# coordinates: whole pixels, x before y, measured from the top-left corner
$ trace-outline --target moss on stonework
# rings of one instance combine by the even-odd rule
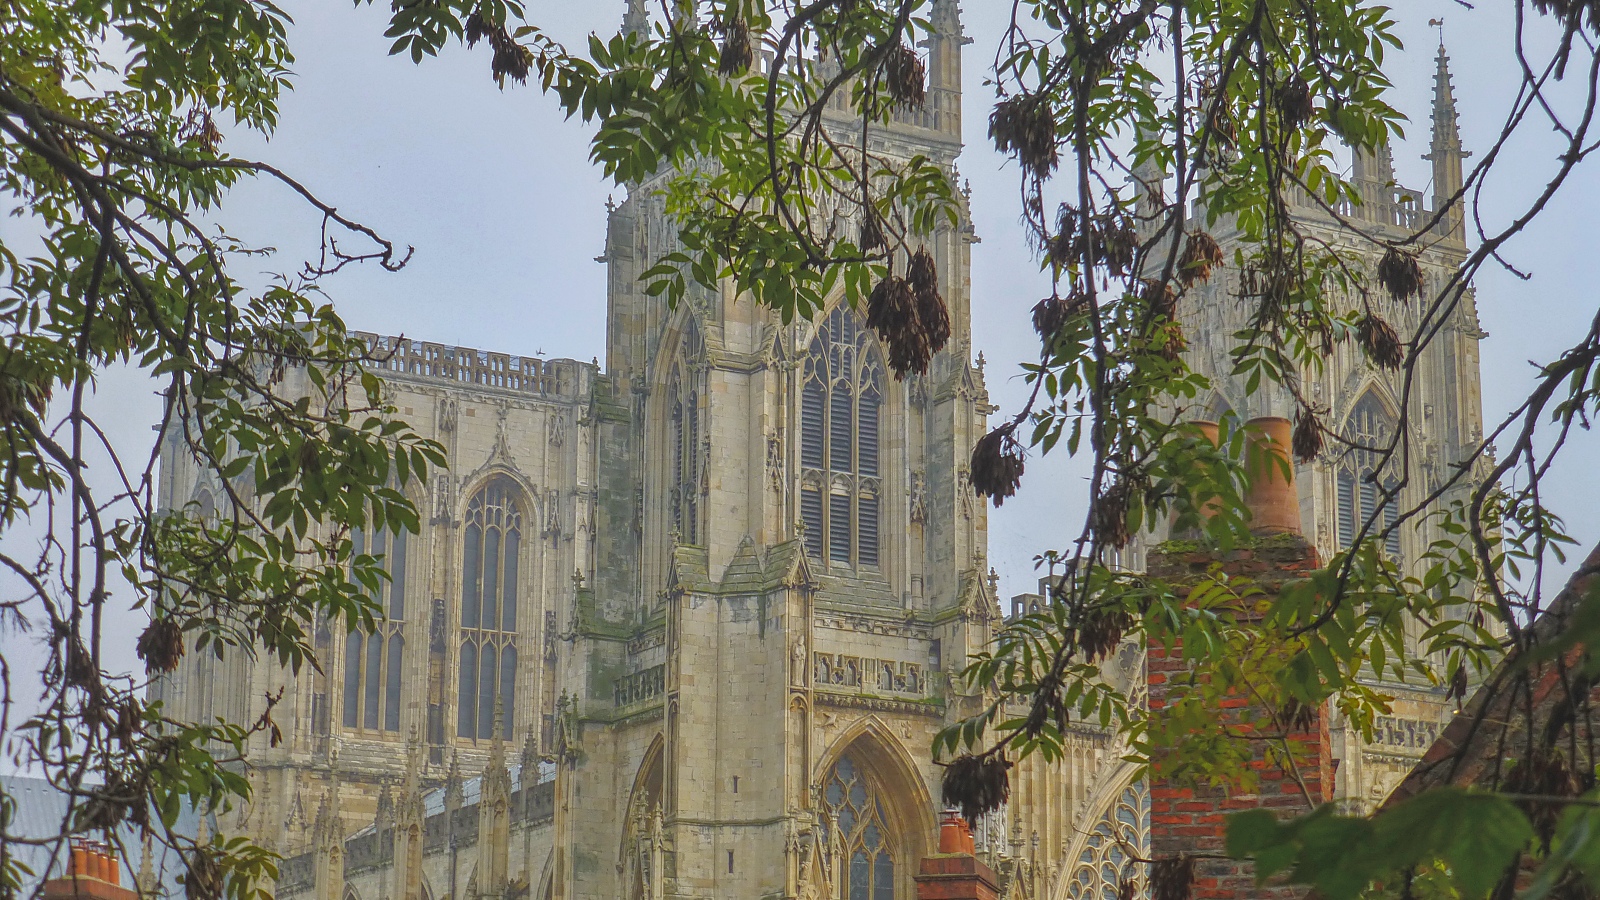
[[[1291,548],[1304,545],[1306,541],[1301,535],[1289,533],[1277,533],[1258,536],[1254,535],[1240,540],[1228,551]],[[1150,555],[1158,554],[1171,556],[1202,552],[1222,552],[1221,547],[1209,541],[1186,539],[1173,539],[1158,544],[1150,550]]]

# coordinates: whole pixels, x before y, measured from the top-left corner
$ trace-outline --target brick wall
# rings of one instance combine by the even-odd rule
[[[1304,894],[1303,889],[1255,885],[1252,862],[1207,858],[1223,854],[1227,813],[1261,807],[1280,811],[1285,818],[1308,812],[1307,794],[1318,803],[1331,799],[1334,783],[1326,708],[1317,713],[1309,730],[1289,735],[1287,740],[1297,761],[1298,778],[1267,757],[1264,747],[1258,746],[1250,763],[1257,780],[1253,788],[1183,784],[1160,778],[1151,778],[1151,847],[1154,860],[1196,855],[1194,900],[1241,900],[1246,897],[1284,900]],[[1184,542],[1166,545],[1149,554],[1148,575],[1181,585],[1196,579],[1217,562],[1230,577],[1247,577],[1270,593],[1280,590],[1284,583],[1304,576],[1320,564],[1315,549],[1297,534],[1275,534],[1223,555]],[[1148,651],[1147,666],[1150,706],[1154,715],[1165,706],[1173,682],[1187,675],[1179,650],[1152,646]],[[1254,717],[1250,698],[1238,697],[1225,701],[1221,716],[1234,724]]]

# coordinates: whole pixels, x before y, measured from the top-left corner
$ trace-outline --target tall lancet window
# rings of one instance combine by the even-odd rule
[[[854,312],[839,305],[822,322],[804,363],[800,413],[801,475],[800,509],[808,555],[833,567],[877,568],[880,560],[881,432],[884,391],[884,367],[875,342]]]
[[[688,321],[677,358],[668,382],[670,461],[670,490],[671,528],[682,542],[692,545],[699,544],[700,534],[701,499],[707,487],[701,429],[701,397],[697,363],[701,356],[701,343],[698,330],[692,318]]]
[[[475,493],[468,504],[464,529],[458,705],[458,737],[492,739],[497,700],[502,710],[502,737],[512,737],[516,709],[515,694],[518,653],[516,643],[520,578],[519,567],[525,515],[521,494],[508,478],[495,477]]]
[[[1386,446],[1393,437],[1396,421],[1376,396],[1369,391],[1362,396],[1353,407],[1345,425],[1345,434],[1358,446],[1347,451],[1336,466],[1338,540],[1340,549],[1349,548],[1365,522],[1376,514],[1373,530],[1375,534],[1394,524],[1397,518],[1396,504],[1392,501],[1379,510],[1384,488],[1392,488],[1398,480],[1391,472],[1378,473],[1381,456],[1377,450]],[[1384,550],[1392,560],[1399,561],[1401,552],[1399,532],[1397,528],[1384,538]]]
[[[405,642],[404,630],[407,594],[407,532],[378,529],[371,532],[358,529],[352,533],[353,554],[378,556],[380,565],[390,574],[390,581],[379,583],[376,593],[371,595],[382,614],[370,636],[353,630],[346,639],[343,721],[345,728],[398,733],[401,719]]]
[[[896,862],[892,849],[894,843],[879,787],[859,763],[847,753],[841,757],[824,782],[823,801],[826,814],[825,827],[837,830],[838,846],[843,852],[842,864],[845,884],[843,900],[895,900]],[[833,835],[828,835],[828,845],[834,846]]]

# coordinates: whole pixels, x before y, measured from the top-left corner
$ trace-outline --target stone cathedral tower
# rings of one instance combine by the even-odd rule
[[[929,755],[935,731],[982,708],[952,676],[1001,624],[987,557],[986,508],[968,484],[967,460],[990,411],[982,365],[972,357],[969,217],[922,239],[939,265],[953,336],[926,376],[896,380],[848,298],[835,296],[813,322],[789,324],[731,291],[694,291],[677,310],[639,290],[638,275],[675,244],[672,224],[648,181],[608,211],[606,362],[541,359],[369,335],[394,406],[422,434],[444,444],[450,465],[414,493],[424,522],[420,535],[359,534],[362,548],[385,556],[394,579],[375,599],[385,614],[371,636],[320,623],[314,635],[323,669],[291,676],[267,661],[189,658],[151,692],[182,718],[251,720],[280,689],[281,744],[254,739],[248,754],[254,801],[221,823],[284,854],[277,896],[323,900],[403,898],[910,900],[917,863],[933,848],[940,771]],[[1142,890],[1151,800],[1109,730],[1069,727],[1061,760],[1030,759],[1013,770],[1011,803],[979,825],[978,846],[1008,900],[1115,896],[1125,875]],[[1469,294],[1424,363],[1412,418],[1421,492],[1479,435],[1475,323]],[[953,178],[961,145],[961,17],[955,0],[934,0],[927,45],[928,103],[874,132],[874,152],[935,159]],[[1344,746],[1346,795],[1364,795],[1421,752],[1443,704],[1414,690],[1375,747]],[[1327,553],[1365,507],[1359,455],[1325,458],[1300,473],[1305,530]],[[1396,385],[1352,354],[1335,358],[1310,388],[1337,421],[1352,420],[1375,435],[1395,420]],[[1426,208],[1393,184],[1386,155],[1358,161],[1366,203],[1344,213],[1397,234],[1425,220]],[[1224,278],[1186,308],[1195,367],[1225,372],[1219,336],[1233,332],[1238,309]],[[163,447],[162,504],[215,516],[222,493],[169,436]],[[1461,151],[1442,53],[1432,155],[1437,197],[1461,184]],[[1450,219],[1430,231],[1424,262],[1432,279],[1446,278],[1465,254],[1461,222]],[[1247,399],[1221,377],[1211,414],[1285,415],[1288,399],[1268,394]],[[1129,643],[1108,672],[1125,685],[1142,676],[1142,653]],[[624,29],[647,28],[646,3],[628,0]],[[1302,216],[1334,241],[1348,238],[1308,205]],[[1415,329],[1414,312],[1396,311],[1397,327]],[[1425,545],[1421,535],[1402,539],[1403,554]]]

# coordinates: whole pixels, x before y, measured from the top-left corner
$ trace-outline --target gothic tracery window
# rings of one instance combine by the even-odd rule
[[[823,795],[827,827],[837,830],[837,844],[830,836],[830,844],[839,847],[844,857],[837,862],[843,867],[843,900],[894,900],[897,874],[893,837],[879,786],[850,754],[844,754],[836,763],[824,782]]]
[[[805,360],[800,401],[801,517],[807,554],[834,567],[878,567],[880,559],[881,429],[884,393],[884,367],[875,341],[853,311],[838,305],[820,325]]]
[[[1370,390],[1355,403],[1346,422],[1345,435],[1358,446],[1348,450],[1336,465],[1337,522],[1338,542],[1341,549],[1349,548],[1365,522],[1375,516],[1374,533],[1380,533],[1394,524],[1397,518],[1396,504],[1392,501],[1379,508],[1385,489],[1393,487],[1397,482],[1393,474],[1378,472],[1382,456],[1374,448],[1382,448],[1392,439],[1396,423],[1378,398]],[[1395,528],[1384,539],[1384,550],[1391,559],[1398,560],[1401,552],[1399,531]]]
[[[1146,859],[1150,856],[1150,803],[1148,787],[1142,782],[1135,782],[1126,788],[1089,831],[1074,866],[1067,896],[1083,900],[1120,900],[1124,884],[1131,885],[1135,898],[1149,897]]]
[[[513,733],[517,663],[516,637],[520,583],[519,571],[524,513],[519,491],[508,479],[498,476],[479,489],[468,504],[464,532],[458,696],[458,737],[492,739],[497,703],[502,719],[502,737],[509,739]]]
[[[352,534],[353,554],[377,556],[391,580],[380,583],[374,599],[382,613],[371,635],[353,631],[346,638],[343,723],[346,728],[397,733],[400,729],[404,666],[406,594],[407,535],[405,531],[390,532],[380,529],[369,534],[357,528]]]
[[[701,430],[701,396],[695,362],[699,359],[701,348],[698,330],[691,317],[687,323],[678,357],[671,374],[668,386],[671,452],[670,491],[671,526],[681,541],[693,545],[699,541],[701,507],[700,498],[706,489]]]

